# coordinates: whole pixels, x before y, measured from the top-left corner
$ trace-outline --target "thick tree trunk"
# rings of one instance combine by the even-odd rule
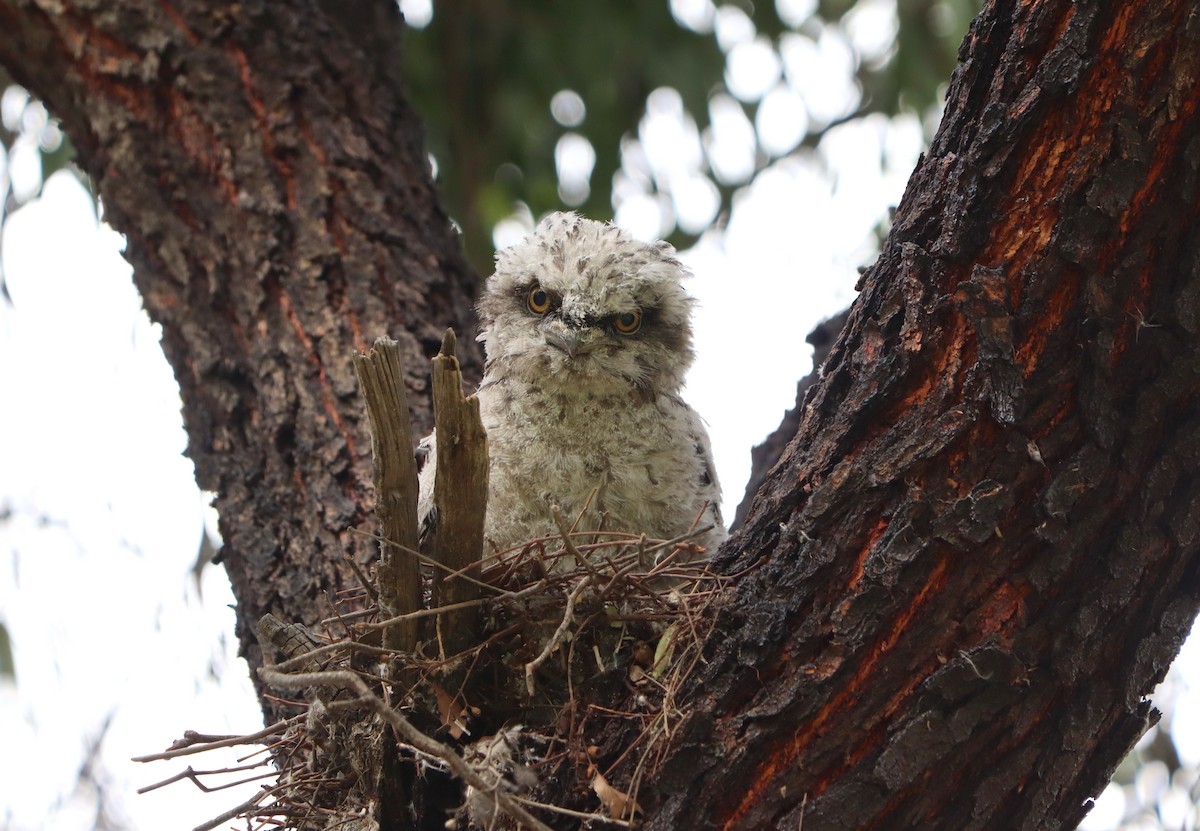
[[[1193,0],[1086,2],[990,2],[970,30],[935,144],[911,180],[883,254],[863,280],[862,294],[809,402],[799,432],[720,560],[725,571],[748,570],[721,617],[705,666],[686,696],[695,708],[656,787],[662,799],[650,828],[784,828],[825,829],[1045,829],[1075,825],[1122,756],[1156,716],[1144,697],[1162,677],[1194,618],[1200,593],[1200,230],[1200,5]]]
[[[222,559],[234,583],[243,648],[253,667],[260,663],[253,625],[267,611],[285,620],[314,621],[330,616],[333,596],[358,584],[343,558],[372,561],[377,546],[348,529],[371,528],[370,440],[350,356],[380,335],[393,334],[406,350],[417,426],[431,427],[425,357],[435,355],[445,326],[457,326],[468,374],[479,374],[470,304],[475,284],[432,186],[418,120],[406,104],[399,71],[402,22],[394,3],[281,1],[232,4],[135,1],[48,3],[0,1],[0,62],[50,106],[77,145],[80,163],[96,182],[107,219],[128,237],[127,255],[150,317],[162,324],[164,347],[181,386],[189,448],[201,486],[216,492],[224,544]]]
[[[965,43],[942,130],[912,180],[886,247],[803,415],[800,431],[718,563],[729,572],[743,572],[685,701],[692,714],[675,731],[675,754],[639,795],[653,828],[882,828],[1051,828],[1072,825],[1152,715],[1142,697],[1165,670],[1195,614],[1200,586],[1200,428],[1198,165],[1200,157],[1200,17],[1196,0],[989,2]],[[369,524],[369,441],[348,353],[389,329],[413,353],[433,353],[444,324],[466,329],[472,283],[433,195],[414,117],[403,102],[396,65],[400,24],[391,2],[178,5],[140,0],[43,3],[0,0],[0,60],[63,119],[100,191],[108,218],[127,235],[138,282],[182,386],[191,453],[203,485],[216,491],[244,631],[266,610],[296,621],[325,617],[330,595],[353,584],[342,557],[375,557],[346,527]],[[424,368],[412,362],[411,389],[422,391]]]

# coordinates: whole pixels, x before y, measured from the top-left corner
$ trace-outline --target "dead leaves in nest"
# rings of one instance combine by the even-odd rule
[[[606,812],[610,818],[620,820],[632,819],[634,815],[642,811],[641,807],[628,794],[613,787],[601,773],[593,769],[592,789],[600,800]]]
[[[468,719],[481,713],[478,708],[470,707],[459,697],[450,695],[442,686],[434,682],[429,681],[435,697],[443,729],[454,739],[458,740],[469,733],[466,726]]]

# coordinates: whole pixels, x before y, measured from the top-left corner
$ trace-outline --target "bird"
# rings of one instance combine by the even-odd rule
[[[694,360],[691,319],[694,302],[682,285],[689,273],[666,242],[644,243],[617,226],[588,219],[571,212],[555,212],[544,218],[527,238],[497,253],[495,271],[486,283],[477,306],[486,356],[484,374],[476,393],[488,440],[490,471],[484,538],[493,551],[504,551],[534,539],[559,535],[554,506],[580,531],[614,531],[666,540],[708,528],[693,539],[711,554],[726,536],[720,508],[720,488],[704,421],[681,397],[685,374]],[[433,482],[436,452],[436,434],[421,442],[427,456],[420,475],[418,515],[425,526],[433,519]]]

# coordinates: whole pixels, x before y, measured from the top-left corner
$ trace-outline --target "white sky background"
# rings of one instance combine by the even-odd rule
[[[0,682],[0,829],[91,829],[97,825],[95,794],[77,785],[91,745],[104,734],[96,763],[118,821],[129,829],[190,828],[243,800],[246,790],[204,795],[184,781],[140,797],[132,792],[192,765],[216,768],[230,761],[195,757],[139,767],[129,757],[160,750],[189,728],[209,733],[245,733],[262,725],[243,661],[236,658],[230,590],[221,568],[205,568],[198,585],[193,570],[208,509],[186,458],[177,387],[131,281],[119,236],[96,220],[91,198],[73,177],[59,173],[48,182],[43,196],[14,215],[4,230],[3,264],[13,306],[0,302],[0,513],[0,618],[13,638],[18,683]],[[850,302],[858,268],[874,258],[872,230],[899,197],[924,141],[918,121],[871,118],[830,130],[816,154],[776,163],[740,195],[725,230],[707,233],[683,258],[695,273],[697,362],[686,395],[709,421],[729,519],[743,494],[751,447],[777,426],[811,360],[806,333]],[[886,49],[895,17],[893,0],[872,0],[844,31],[830,30],[815,42],[799,39],[775,54],[736,18],[715,21],[730,62],[728,87],[746,100],[764,99],[758,139],[779,155],[792,148],[809,123],[830,121],[856,106],[855,91],[845,80],[858,54]],[[722,176],[744,177],[756,130],[729,96],[713,101],[714,129],[703,136],[680,112],[670,91],[657,91],[618,186],[618,219],[646,237],[659,233],[664,214],[701,227],[711,218],[711,183],[697,173],[706,153]],[[1155,702],[1174,712],[1173,735],[1186,764],[1200,765],[1200,644],[1193,638],[1170,690]],[[1145,771],[1138,786],[1143,800],[1170,791],[1171,828],[1194,828],[1194,808],[1177,796],[1193,783],[1166,783],[1164,770]],[[1085,827],[1114,828],[1127,804],[1119,789],[1111,789]],[[18,159],[0,169],[19,191],[35,174]],[[676,1],[672,6],[683,19],[704,19],[706,0]],[[647,197],[647,176],[675,196],[669,204]],[[587,153],[578,142],[565,146],[564,157],[587,160]],[[497,235],[517,233],[533,218],[519,216]],[[813,3],[784,3],[792,15],[805,16]]]

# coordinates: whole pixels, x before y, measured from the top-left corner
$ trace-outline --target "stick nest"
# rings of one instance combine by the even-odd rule
[[[338,599],[334,615],[311,630],[264,619],[259,631],[286,659],[261,673],[272,688],[306,693],[296,716],[246,738],[189,735],[167,752],[141,759],[169,758],[233,743],[270,743],[273,782],[248,801],[200,830],[238,816],[248,829],[377,829],[389,799],[406,806],[418,779],[427,787],[459,789],[458,808],[446,827],[569,828],[635,825],[639,793],[655,776],[670,747],[673,730],[686,715],[678,694],[699,660],[726,578],[712,572],[689,537],[663,542],[623,533],[566,532],[487,557],[479,566],[479,642],[456,654],[445,655],[440,621],[447,610],[430,607],[401,617],[422,620],[422,639],[413,653],[382,648],[381,632],[398,620],[383,618],[370,583]],[[178,777],[201,781],[190,768]],[[615,736],[637,736],[619,747]],[[433,576],[425,563],[425,583]]]

